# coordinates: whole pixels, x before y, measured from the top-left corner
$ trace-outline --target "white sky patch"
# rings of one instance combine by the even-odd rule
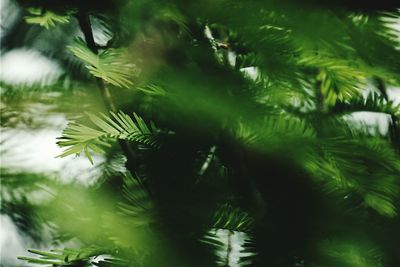
[[[17,256],[28,256],[28,252],[27,249],[32,245],[31,240],[20,235],[15,225],[10,218],[6,215],[0,215],[0,254],[1,262],[2,266],[21,266],[25,263],[17,259]]]
[[[209,231],[216,235],[218,240],[223,243],[222,248],[215,251],[220,260],[219,263],[220,266],[239,267],[247,265],[240,261],[241,258],[247,257],[253,255],[252,253],[248,252],[244,252],[244,246],[245,240],[250,237],[244,232],[232,231],[224,229],[214,229]]]
[[[45,85],[49,85],[55,82],[60,76],[64,72],[56,62],[47,58],[37,51],[24,48],[19,48],[7,52],[0,57],[1,66],[0,71],[0,80],[11,85],[32,85],[36,84]]]
[[[354,128],[363,127],[367,127],[368,131],[372,134],[387,134],[389,127],[390,115],[382,113],[370,112],[362,111],[360,112],[354,112],[351,114],[344,117],[347,120],[352,123],[352,126],[356,127]]]
[[[3,143],[0,149],[1,159],[1,163],[3,167],[22,171],[57,174],[55,175],[64,182],[69,182],[76,181],[82,184],[87,185],[93,184],[101,175],[101,171],[89,162],[85,156],[75,157],[73,155],[63,158],[56,158],[65,150],[56,144],[63,131],[66,127],[68,122],[64,114],[58,113],[49,113],[51,106],[39,104],[31,104],[28,110],[34,115],[36,123],[44,123],[43,128],[30,128],[23,125],[20,125],[15,128],[11,128],[1,129],[0,139]],[[100,164],[104,161],[104,157],[94,155],[94,160],[95,164]]]
[[[391,88],[387,88],[387,92],[389,100],[393,102],[394,105],[400,105],[400,88],[389,87]]]
[[[352,124],[356,128],[362,127],[366,127],[371,134],[387,134],[389,129],[389,124],[391,120],[390,115],[383,113],[373,112],[361,111],[359,112],[354,112],[348,115],[344,116],[345,119]],[[388,97],[389,101],[392,101],[394,105],[400,105],[400,88],[388,87],[386,90]],[[363,95],[365,98],[370,94],[374,92],[379,94],[379,92],[371,83],[363,92]]]
[[[355,128],[363,127],[367,127],[368,131],[372,134],[388,134],[390,119],[391,121],[390,115],[382,113],[374,112],[361,111],[359,112],[354,112],[348,115],[344,116],[345,119],[352,124]],[[394,105],[400,105],[400,88],[388,87],[386,90],[389,100],[393,102]],[[374,86],[370,85],[363,91],[363,95],[365,98],[370,94],[374,92],[379,94],[379,92]]]
[[[90,164],[89,160],[83,156],[78,158],[71,156],[64,158],[54,158],[63,151],[56,143],[63,130],[67,123],[65,116],[60,114],[39,115],[41,121],[48,121],[45,128],[32,129],[25,127],[19,127],[11,129],[1,129],[0,141],[3,145],[0,147],[1,163],[1,167],[11,169],[14,171],[25,171],[52,174],[63,182],[78,182],[83,185],[91,185],[101,176],[101,170]],[[9,217],[5,215],[0,215],[0,246],[1,262],[2,266],[26,266],[26,262],[20,261],[16,258],[19,256],[25,256],[36,257],[26,251],[29,248],[35,248],[47,250],[54,249],[47,237],[48,247],[36,247],[39,245],[29,238],[19,232],[16,226]],[[47,199],[48,195],[38,191],[38,194],[29,196],[31,201],[36,202],[43,198]],[[100,163],[104,161],[103,157],[94,157],[95,163]],[[41,236],[50,237],[50,233],[43,232]]]
[[[229,63],[233,68],[236,64],[236,53],[230,50],[228,52],[228,59]]]
[[[106,46],[108,42],[111,38],[112,37],[112,33],[108,30],[100,20],[92,16],[91,15],[91,20],[93,31],[93,36],[96,43],[97,44],[101,46]]]
[[[259,75],[259,71],[257,67],[248,67],[244,68],[241,68],[240,71],[246,76],[253,80],[256,80],[257,79]]]
[[[26,261],[18,260],[17,257],[23,256],[28,257],[39,258],[36,254],[29,253],[27,249],[36,249],[44,251],[49,251],[53,249],[74,248],[79,247],[79,243],[77,239],[73,239],[66,242],[61,245],[55,245],[51,236],[52,229],[46,226],[43,227],[41,234],[41,240],[40,244],[28,236],[20,232],[17,227],[9,216],[2,214],[0,216],[0,260],[1,266],[27,266]]]
[[[63,149],[56,144],[57,138],[61,136],[62,129],[28,129],[24,130],[20,129],[9,129],[2,132],[2,140],[5,140],[5,145],[2,149],[3,154],[1,159],[3,167],[23,171],[43,173],[54,173],[64,182],[68,182],[77,181],[85,185],[93,184],[101,174],[100,170],[96,169],[85,156],[79,157],[70,156],[63,158],[55,158],[62,153]],[[94,157],[95,164],[103,161],[102,157]]]

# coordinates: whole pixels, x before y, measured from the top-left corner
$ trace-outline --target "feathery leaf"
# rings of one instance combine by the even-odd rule
[[[113,139],[117,139],[128,140],[140,144],[153,147],[158,147],[157,141],[155,138],[155,131],[150,129],[143,120],[143,119],[134,113],[134,120],[130,117],[121,111],[117,114],[111,112],[112,118],[103,114],[99,117],[92,114],[88,114],[89,119],[93,123],[95,127],[91,127],[77,123],[70,123],[64,131],[57,144],[61,147],[68,147],[59,157],[65,157],[74,154],[80,155],[82,151],[93,164],[92,152],[99,153],[104,153],[103,147],[110,147],[108,140]]]
[[[97,77],[103,79],[107,83],[120,87],[128,88],[133,85],[132,78],[137,75],[138,70],[134,64],[130,63],[124,55],[121,49],[109,49],[101,51],[98,55],[91,51],[81,39],[76,39],[73,45],[68,47],[71,52],[77,57],[84,61],[90,73]]]

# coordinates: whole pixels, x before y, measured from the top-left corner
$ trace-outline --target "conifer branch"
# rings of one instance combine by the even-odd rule
[[[94,39],[93,32],[90,21],[90,16],[86,10],[80,10],[77,14],[77,18],[81,31],[83,32],[86,43],[89,48],[93,53],[98,54],[98,48],[96,44]],[[102,97],[103,101],[107,108],[113,112],[118,112],[112,100],[111,95],[103,80],[100,78],[96,78],[97,84]],[[128,143],[124,140],[118,140],[121,149],[127,160],[126,165],[127,169],[131,171],[135,171],[133,169],[136,165],[136,161],[133,153],[131,148]]]

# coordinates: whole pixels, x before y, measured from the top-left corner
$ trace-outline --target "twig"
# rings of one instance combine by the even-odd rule
[[[77,19],[81,30],[84,35],[85,40],[88,47],[93,53],[98,54],[98,47],[95,42],[88,12],[84,10],[80,10],[77,14]],[[117,112],[116,108],[112,100],[110,92],[101,78],[96,78],[97,83],[103,100],[106,107],[113,112]],[[118,140],[119,144],[123,152],[127,159],[126,168],[132,172],[134,167],[136,164],[132,151],[128,143],[124,140]]]

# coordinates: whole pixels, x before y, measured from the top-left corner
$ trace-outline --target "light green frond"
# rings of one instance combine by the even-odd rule
[[[251,231],[253,220],[246,212],[244,212],[237,208],[235,208],[228,204],[225,204],[220,207],[214,215],[214,221],[213,228],[224,229],[232,231],[241,231],[246,232]]]
[[[70,19],[70,14],[57,14],[51,11],[42,9],[40,8],[28,8],[27,11],[30,15],[25,16],[25,21],[29,24],[36,24],[46,28],[47,29],[56,25],[57,24],[65,24],[69,23]]]
[[[318,250],[320,257],[321,263],[317,261],[311,264],[312,267],[322,266],[329,267],[335,267],[339,266],[348,267],[378,267],[382,266],[383,255],[382,251],[378,248],[374,246],[363,240],[352,241],[335,239],[325,240],[318,245]]]
[[[149,85],[137,87],[135,88],[149,95],[162,96],[164,96],[166,93],[166,91],[161,87],[155,84],[149,84]]]
[[[337,102],[335,106],[333,107],[332,112],[338,114],[342,114],[360,111],[366,111],[384,113],[388,114],[392,114],[396,116],[400,116],[400,104],[397,105],[390,101],[387,101],[384,97],[379,95],[375,93],[371,93],[366,97],[354,97],[347,101],[343,102]]]
[[[343,101],[348,100],[355,96],[359,96],[365,81],[366,75],[365,73],[355,66],[350,66],[347,61],[336,59],[329,57],[306,57],[299,61],[299,64],[318,69],[319,73],[317,79],[320,83],[320,90],[324,98],[325,105],[331,106],[335,104],[337,100]]]
[[[59,157],[65,157],[74,154],[80,154],[83,152],[92,163],[92,152],[99,153],[103,153],[103,147],[111,146],[110,145],[107,140],[114,139],[118,139],[127,140],[144,145],[156,147],[157,146],[157,142],[155,138],[155,132],[147,126],[143,119],[134,113],[134,117],[133,119],[123,112],[119,112],[118,114],[111,112],[111,117],[101,114],[101,118],[92,114],[88,114],[89,119],[94,125],[94,127],[90,127],[79,123],[70,123],[64,131],[57,144],[61,147],[68,147]]]
[[[77,266],[78,263],[80,267],[81,266],[90,266],[90,261],[91,257],[108,253],[105,249],[101,249],[94,247],[88,247],[86,248],[81,248],[78,250],[73,249],[53,250],[49,252],[32,249],[28,250],[30,252],[39,256],[38,258],[28,257],[18,257],[18,259],[26,261],[29,263],[38,264],[49,266]]]
[[[136,66],[128,61],[121,49],[108,49],[96,54],[90,50],[82,40],[76,39],[73,45],[69,46],[69,50],[77,57],[84,61],[90,73],[99,78],[103,79],[107,83],[120,87],[128,88],[133,85],[132,78],[137,75],[138,71]]]
[[[189,33],[189,29],[187,26],[187,20],[186,18],[176,7],[172,6],[167,6],[156,11],[158,11],[156,14],[156,18],[160,20],[171,21],[175,23],[184,31]]]

